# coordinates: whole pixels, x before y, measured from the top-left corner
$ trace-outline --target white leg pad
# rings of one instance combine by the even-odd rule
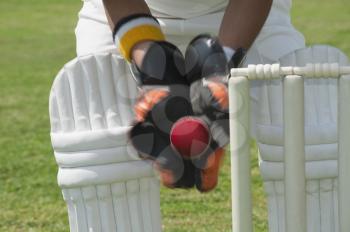
[[[66,64],[56,78],[51,91],[50,100],[51,137],[56,160],[59,167],[58,176],[58,183],[62,190],[63,197],[67,204],[70,227],[70,232],[111,232],[115,231],[136,232],[161,232],[160,196],[159,192],[160,186],[151,163],[139,159],[136,153],[128,143],[127,135],[133,118],[133,105],[137,96],[137,87],[124,61],[116,55],[106,54],[80,57]]]
[[[308,231],[330,231],[339,232],[338,197],[338,127],[338,79],[306,79],[305,84],[305,143],[306,161],[305,165],[307,182],[307,223]],[[283,94],[282,81],[278,80],[264,81],[261,87],[257,113],[256,134],[260,156],[260,169],[263,177],[268,198],[269,222],[270,232],[284,232],[284,212],[285,208],[284,201],[284,173],[283,114]],[[349,65],[348,59],[342,52],[335,48],[327,46],[318,45],[296,51],[280,59],[281,66],[303,66],[309,63],[338,63],[342,65]]]
[[[311,180],[307,181],[307,218],[308,232],[339,231],[337,206],[338,205],[337,194],[337,188],[336,179],[323,179],[321,180]],[[283,181],[267,181],[264,185],[267,195],[268,200],[269,222],[269,232],[285,232],[285,211],[285,204],[284,185]]]

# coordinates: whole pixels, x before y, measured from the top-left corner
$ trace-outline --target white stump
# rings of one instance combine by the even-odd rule
[[[230,102],[230,135],[231,157],[231,170],[232,192],[232,224],[234,232],[253,232],[252,219],[251,186],[250,159],[250,147],[249,124],[250,119],[249,112],[249,80],[245,77],[234,77],[229,80]]]
[[[302,77],[298,76],[287,76],[284,80],[284,147],[285,169],[285,184],[286,228],[286,232],[307,232],[306,205],[306,190],[305,167],[305,151],[304,118],[304,81]]]
[[[338,161],[339,173],[339,208],[340,232],[346,232],[350,231],[350,206],[349,202],[350,190],[350,132],[350,101],[349,103],[350,95],[350,75],[345,77],[341,77],[339,81],[339,119],[338,123],[339,143],[339,157]]]

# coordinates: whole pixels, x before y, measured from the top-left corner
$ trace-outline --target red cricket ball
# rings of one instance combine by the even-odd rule
[[[170,135],[171,144],[174,149],[181,155],[185,158],[189,159],[198,157],[208,148],[211,138],[209,129],[206,123],[202,120],[198,118],[194,117],[184,117],[176,122],[173,126]]]

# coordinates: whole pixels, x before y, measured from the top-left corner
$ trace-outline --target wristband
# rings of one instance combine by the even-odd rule
[[[120,53],[127,61],[131,62],[131,52],[133,47],[138,43],[144,41],[164,41],[165,37],[157,20],[157,19],[150,15],[144,14],[134,14],[136,15],[131,15],[120,20],[116,25],[114,29],[113,36],[114,41],[116,44]]]

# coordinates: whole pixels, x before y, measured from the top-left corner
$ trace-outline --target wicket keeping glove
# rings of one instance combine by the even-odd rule
[[[172,188],[189,188],[194,186],[194,167],[191,161],[185,159],[171,146],[170,137],[170,133],[175,122],[182,118],[193,114],[192,107],[189,98],[189,86],[185,76],[185,70],[184,57],[176,46],[164,41],[152,42],[147,51],[139,68],[133,61],[131,65],[133,74],[141,88],[141,94],[134,108],[136,115],[136,121],[130,133],[130,138],[133,145],[143,158],[154,160],[162,181],[165,186]]]
[[[189,98],[189,86],[185,76],[185,70],[184,59],[180,51],[173,45],[165,41],[165,37],[162,31],[158,20],[151,15],[147,14],[133,14],[119,20],[113,31],[113,38],[120,53],[128,62],[132,63],[132,69],[134,74],[143,90],[140,98],[135,107],[135,110],[137,122],[132,129],[130,133],[130,137],[133,145],[142,157],[155,160],[162,177],[164,184],[170,187],[191,187],[194,185],[193,176],[193,164],[187,159],[182,158],[195,153],[199,154],[206,148],[207,144],[202,142],[198,144],[197,137],[201,141],[205,135],[208,137],[208,130],[202,126],[205,124],[199,120],[187,120],[187,130],[180,130],[172,125],[179,119],[185,116],[192,115],[192,110]],[[133,61],[132,52],[135,46],[143,41],[153,41],[147,50],[139,68]],[[193,143],[194,139],[196,139],[196,143]],[[189,131],[188,128],[194,129]]]
[[[206,122],[211,134],[210,145],[205,153],[194,161],[196,167],[195,182],[196,186],[199,191],[206,192],[212,190],[217,185],[220,163],[224,155],[224,148],[229,141],[228,87],[227,82],[230,69],[239,66],[245,55],[244,49],[239,49],[235,52],[230,60],[228,60],[223,47],[216,38],[209,35],[199,35],[191,41],[186,51],[185,60],[187,78],[190,83],[190,94],[192,107],[194,114],[202,120]]]

